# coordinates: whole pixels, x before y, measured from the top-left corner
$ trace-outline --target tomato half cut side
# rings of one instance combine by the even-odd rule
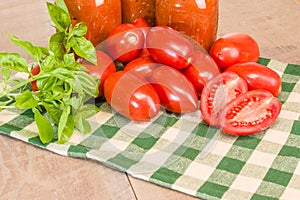
[[[200,105],[200,110],[202,114],[203,119],[210,125],[214,126],[218,126],[219,122],[218,121],[218,115],[219,111],[225,107],[227,103],[231,102],[232,100],[236,98],[240,95],[248,91],[248,89],[246,81],[233,72],[224,72],[216,76],[208,81],[203,90],[201,94]]]
[[[240,96],[233,101],[226,105],[226,106],[220,113],[221,121],[223,121],[220,125],[221,128],[225,133],[238,136],[243,136],[257,133],[266,129],[272,125],[277,118],[279,114],[281,109],[281,105],[280,101],[269,92],[265,90],[252,90]]]

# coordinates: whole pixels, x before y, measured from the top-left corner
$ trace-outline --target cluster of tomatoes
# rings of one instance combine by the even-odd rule
[[[156,116],[161,108],[173,113],[188,113],[200,109],[203,118],[209,125],[218,126],[226,133],[234,135],[246,135],[253,134],[266,129],[276,120],[281,109],[280,101],[276,98],[281,90],[281,78],[276,72],[269,68],[257,63],[260,55],[259,48],[256,41],[247,34],[239,33],[232,33],[224,36],[215,41],[209,52],[207,52],[189,38],[169,27],[163,26],[149,27],[145,19],[139,18],[132,24],[122,24],[115,28],[97,50],[97,58],[98,62],[96,66],[86,62],[82,63],[90,74],[96,76],[100,79],[99,96],[103,96],[116,112],[130,119],[140,121],[146,121]],[[122,63],[122,68],[118,70],[115,64]]]

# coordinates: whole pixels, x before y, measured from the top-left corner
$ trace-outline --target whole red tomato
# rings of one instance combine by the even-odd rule
[[[149,75],[156,67],[160,65],[159,63],[155,63],[157,62],[150,56],[142,56],[144,57],[139,57],[131,61],[127,64],[125,65],[124,70],[125,71],[134,71],[138,73],[144,77],[146,79],[147,79]]]
[[[149,31],[147,35],[146,42],[146,46],[148,51],[153,58],[158,62],[178,69],[182,69],[188,66],[192,61],[192,57],[194,52],[194,48],[192,44],[184,37],[180,33],[169,27],[161,26],[155,26],[157,27],[152,27]]]
[[[115,72],[116,72],[116,66],[112,59],[104,52],[100,50],[98,50],[96,51],[97,61],[97,65],[95,65],[85,62],[83,64],[86,68],[87,69],[89,74],[96,77],[100,80],[100,84],[98,88],[99,93],[99,97],[103,96],[103,86],[104,82],[108,76]]]
[[[31,71],[31,73],[32,75],[30,76],[34,76],[40,73],[40,67],[41,66],[37,65],[33,67]],[[31,82],[30,83],[31,89],[34,91],[38,91],[39,89],[37,85],[37,81],[36,80]]]
[[[167,110],[176,113],[184,113],[191,112],[196,110],[198,106],[198,97],[195,89],[191,82],[179,71],[169,66],[164,65],[156,68],[149,76],[149,80],[157,92],[159,96],[162,106]]]
[[[222,71],[223,70],[230,66],[238,63],[251,62],[257,62],[259,58],[260,54],[258,43],[250,36],[248,34],[235,32],[237,33],[231,33],[223,36],[216,40],[215,42],[210,49],[210,52],[209,52],[212,57],[216,62]]]
[[[199,95],[200,94],[201,94],[203,88],[207,81],[209,80],[220,73],[220,71],[217,65],[213,59],[206,53],[201,51],[195,51],[195,53],[193,57],[193,61],[188,67],[183,69],[182,72],[192,83]]]
[[[146,81],[143,77],[138,74],[134,72],[128,71],[129,72],[121,71],[117,71],[108,77],[104,83],[104,94],[107,101],[112,107],[116,111],[122,115],[130,119],[140,121],[145,121],[150,119],[157,115],[160,109],[160,101],[158,95],[150,83]]]
[[[118,26],[109,33],[107,40],[105,42],[105,48],[109,55],[114,59],[120,62],[128,62],[137,57],[138,57],[142,50],[144,45],[144,35],[141,29],[140,28],[136,28],[133,24],[122,24]]]
[[[145,38],[144,36],[144,41],[147,41],[146,40],[146,39],[148,32],[150,29],[149,25],[145,19],[141,17],[139,18],[137,18],[133,23],[134,26],[140,29],[141,29],[144,34]],[[142,50],[139,56],[148,56],[150,55],[146,47],[145,42],[144,42],[144,45]]]
[[[270,91],[274,96],[278,96],[280,94],[281,90],[281,78],[275,71],[270,68],[260,64],[253,62],[246,62],[248,63],[244,63],[236,64],[227,68],[226,71],[231,71],[236,73],[241,77],[246,80],[249,90],[260,89],[264,89]]]
[[[233,72],[224,72],[220,74],[209,80],[203,89],[201,96],[200,103],[200,110],[202,114],[203,119],[210,125],[215,126],[219,126],[219,120],[218,116],[220,111],[230,102],[247,91],[247,84],[244,79],[243,79]]]
[[[280,101],[269,92],[265,90],[253,90],[239,96],[234,100],[227,104],[224,109],[220,111],[219,117],[222,118],[218,120],[222,123],[219,124],[222,130],[227,133],[233,135],[242,136],[256,133],[264,130],[271,126],[277,118],[279,114],[281,109],[281,105]]]

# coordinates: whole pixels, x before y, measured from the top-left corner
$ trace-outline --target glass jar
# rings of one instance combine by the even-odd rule
[[[218,16],[219,12],[218,7],[218,0],[156,0],[156,25],[166,25],[171,27],[178,31],[182,32],[189,36],[201,45],[207,52],[215,40],[217,35],[218,23]]]
[[[88,39],[96,46],[106,39],[108,34],[117,26],[121,24],[122,17],[121,14],[121,0],[64,0],[67,7],[71,16],[74,21],[74,23],[79,22],[85,22],[87,26],[88,30],[86,36],[87,40]]]
[[[122,0],[122,23],[133,23],[135,19],[141,17],[145,19],[149,25],[150,26],[154,26],[155,24],[155,0]]]

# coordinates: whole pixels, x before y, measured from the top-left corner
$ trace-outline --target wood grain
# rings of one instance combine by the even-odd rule
[[[137,199],[141,200],[160,199],[182,199],[191,200],[196,198],[171,190],[128,176],[124,173],[116,171],[93,161],[73,158],[58,155],[48,151],[37,148],[20,141],[1,135],[0,140],[0,200],[23,199],[97,199],[126,200]],[[279,60],[285,62],[300,64],[300,4],[299,0],[284,1],[280,0],[255,0],[251,1],[245,0],[220,0],[219,36],[232,32],[244,32],[250,34],[258,41],[261,51],[261,56]],[[8,33],[12,33],[22,39],[32,41],[37,45],[46,45],[49,36],[53,31],[46,9],[45,0],[11,0],[0,2],[0,18],[1,22],[0,35],[0,51],[19,52],[29,59],[27,55],[9,41]]]

